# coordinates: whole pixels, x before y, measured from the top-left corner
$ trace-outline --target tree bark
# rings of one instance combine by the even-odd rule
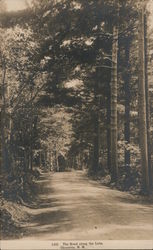
[[[111,147],[111,137],[110,126],[111,116],[111,112],[110,97],[110,86],[109,84],[107,91],[107,167],[109,171],[110,174],[111,172],[111,151],[110,153]]]
[[[142,177],[142,187],[145,192],[149,192],[149,179],[148,160],[148,153],[147,134],[147,129],[146,110],[147,107],[146,102],[146,98],[145,79],[145,58],[144,39],[144,8],[142,7],[139,13],[139,31],[138,29],[139,35],[139,79],[138,92],[139,98],[138,102],[139,120],[139,139],[141,154]]]
[[[93,153],[93,170],[95,174],[98,170],[99,166],[99,115],[98,113],[94,115],[94,141],[93,146],[94,144]]]
[[[147,17],[145,13],[144,15],[144,40],[145,58],[145,83],[146,101],[146,114],[147,130],[148,154],[148,160],[149,176],[149,180],[150,188],[152,188],[153,172],[152,168],[151,155],[151,149],[150,132],[150,107],[149,102],[150,104],[149,95],[149,91],[148,74],[148,44],[147,23]]]
[[[92,169],[94,173],[97,173],[99,166],[99,95],[98,97],[99,91],[99,86],[98,82],[96,82],[94,88],[94,101],[95,109],[93,115],[94,131],[93,148],[93,158]],[[97,73],[98,75],[98,72]]]
[[[7,137],[7,133],[6,114],[7,116],[6,107],[6,81],[5,83],[6,77],[6,65],[4,65],[2,68],[2,100],[1,117],[1,131],[2,149],[2,169],[5,171],[9,171],[10,166],[9,165],[9,157],[8,150]],[[5,62],[3,63],[5,64]]]
[[[129,53],[130,45],[129,40],[126,44],[125,51],[125,63],[126,73],[124,75],[124,84],[125,102],[125,117],[124,132],[125,140],[129,145],[130,141],[130,85],[129,87],[130,76],[128,71],[129,65]],[[130,150],[126,149],[125,150],[125,166],[128,165],[130,165]]]
[[[114,183],[114,181],[116,182],[118,178],[118,171],[117,152],[117,71],[118,45],[118,29],[117,25],[114,25],[113,30],[113,35],[112,54],[112,63],[111,82],[111,178]]]

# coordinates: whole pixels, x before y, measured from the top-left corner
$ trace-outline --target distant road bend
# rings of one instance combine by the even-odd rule
[[[43,173],[39,181],[41,187],[39,195],[39,203],[37,208],[33,209],[28,209],[32,220],[25,227],[26,232],[22,239],[37,240],[35,239],[48,240],[93,240],[140,240],[153,240],[153,209],[152,205],[139,203],[135,197],[127,193],[124,193],[116,190],[112,190],[88,179],[82,171],[71,171],[73,172],[51,173]]]

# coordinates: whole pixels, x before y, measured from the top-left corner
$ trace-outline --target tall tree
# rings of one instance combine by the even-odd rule
[[[125,71],[124,78],[125,100],[125,117],[124,132],[125,140],[129,145],[130,141],[130,82],[129,65],[129,57],[130,43],[129,39],[126,40],[128,40],[125,45]],[[125,148],[125,165],[130,165],[130,150]]]
[[[148,160],[148,152],[147,133],[147,128],[146,109],[147,105],[146,104],[146,98],[145,79],[145,56],[144,39],[145,35],[144,28],[144,5],[143,3],[139,11],[139,28],[138,32],[139,40],[139,83],[138,90],[139,98],[138,102],[139,120],[139,135],[141,155],[142,176],[142,184],[143,190],[148,192],[149,190],[149,179]]]
[[[112,63],[111,82],[111,175],[112,181],[117,181],[118,175],[118,171],[117,152],[117,81],[117,71],[118,45],[118,29],[117,25],[114,25],[113,30],[113,35],[112,54]]]
[[[150,134],[150,106],[149,89],[148,72],[148,52],[148,28],[147,17],[147,13],[144,13],[144,41],[145,59],[145,83],[146,101],[146,114],[147,130],[147,134],[148,152],[148,162],[149,174],[150,188],[152,188],[152,179],[153,175],[152,170],[151,153],[151,149]]]
[[[94,100],[95,108],[93,116],[94,115],[93,123],[94,121],[94,133],[93,150],[93,163],[92,165],[94,173],[98,173],[97,172],[99,168],[99,134],[100,136],[99,131],[100,122],[99,119],[99,112],[98,108],[99,104],[99,98],[98,94],[99,94],[98,84],[99,83],[95,82],[94,91]]]

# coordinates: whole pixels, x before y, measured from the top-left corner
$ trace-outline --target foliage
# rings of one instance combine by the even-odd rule
[[[139,148],[138,103],[139,64],[138,49],[138,35],[139,13],[141,9],[140,0],[134,2],[130,0],[120,1],[105,0],[95,1],[89,0],[63,1],[34,0],[27,10],[16,13],[5,13],[0,19],[1,23],[0,34],[0,63],[1,115],[2,162],[2,168],[5,178],[4,197],[8,198],[14,195],[14,199],[29,197],[29,190],[35,176],[40,176],[36,169],[42,168],[52,170],[57,168],[61,155],[66,161],[68,166],[80,169],[87,168],[92,175],[106,176],[106,182],[110,183],[110,175],[112,178],[112,170],[110,164],[110,127],[111,81],[113,61],[112,52],[112,45],[118,38],[118,90],[117,103],[118,111],[117,116],[118,124],[118,156],[119,172],[118,181],[121,188],[127,190],[134,186],[138,189],[141,182],[142,174],[140,168],[141,153]],[[148,82],[152,83],[151,71],[152,67],[152,36],[149,36],[150,44],[148,48]],[[152,85],[149,89],[150,97],[150,114],[153,110],[152,95]],[[118,26],[118,37],[113,37],[113,26]],[[151,116],[150,134],[153,139],[152,126],[153,120]],[[130,164],[128,164],[125,155],[130,154]]]

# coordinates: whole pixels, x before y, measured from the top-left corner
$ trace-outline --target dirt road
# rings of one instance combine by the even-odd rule
[[[39,203],[36,209],[28,209],[31,217],[31,222],[26,225],[25,224],[26,232],[22,238],[32,240],[38,239],[45,240],[57,240],[61,239],[70,240],[90,240],[94,239],[99,240],[118,240],[118,239],[122,240],[126,239],[133,240],[141,239],[142,240],[149,240],[153,239],[153,207],[150,205],[142,204],[136,200],[136,198],[129,194],[114,190],[112,190],[88,179],[83,172],[79,171],[75,172],[55,173],[48,174],[48,173],[43,174],[40,180],[39,180],[41,188],[39,195]]]

